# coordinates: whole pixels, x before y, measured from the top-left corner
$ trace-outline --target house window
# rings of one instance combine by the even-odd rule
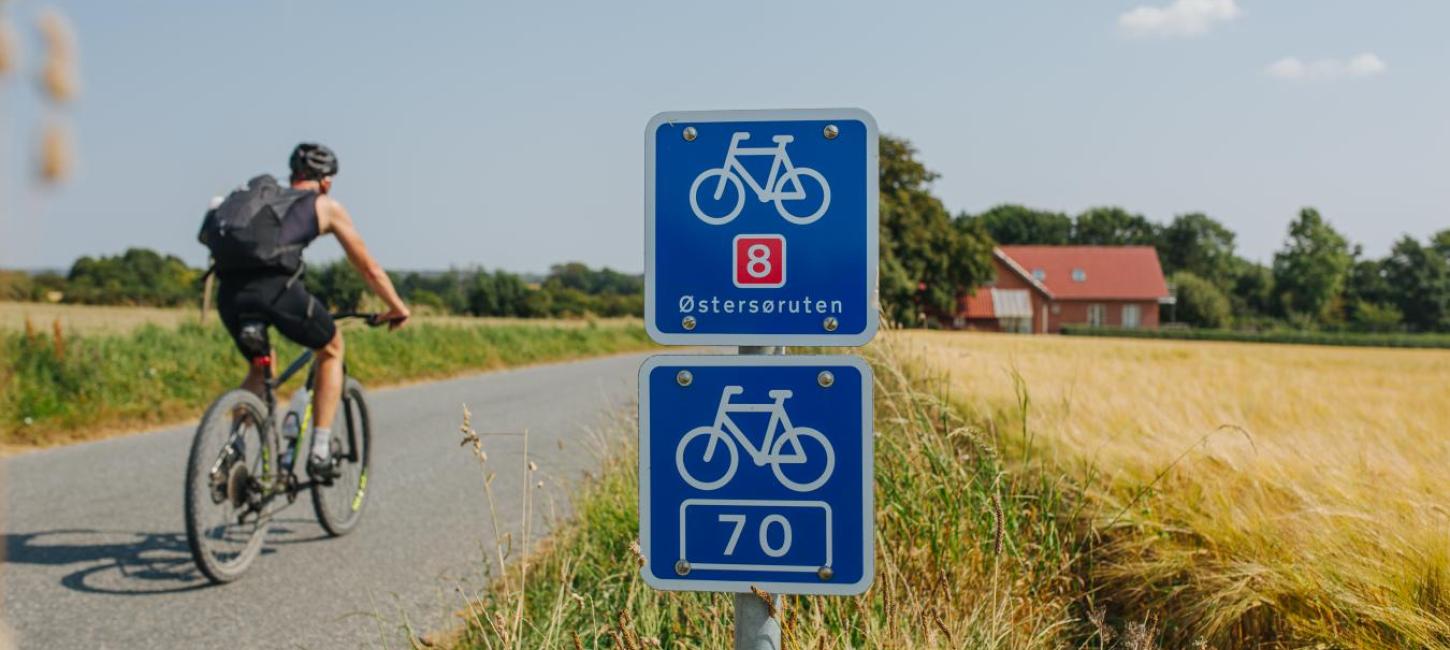
[[[1087,310],[1088,325],[1092,327],[1103,327],[1106,323],[1106,316],[1107,312],[1106,305],[1102,304],[1089,304]]]
[[[1079,268],[1074,268],[1071,273],[1071,277],[1074,282],[1082,283],[1086,281],[1086,270]]]
[[[1045,269],[1039,269],[1033,269],[1031,273],[1033,278],[1040,282],[1045,281],[1046,277],[1046,273]]]
[[[1134,304],[1126,304],[1122,306],[1121,320],[1123,328],[1134,329],[1141,326],[1141,309],[1140,305]]]

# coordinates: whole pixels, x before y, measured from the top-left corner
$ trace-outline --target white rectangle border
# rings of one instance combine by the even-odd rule
[[[843,347],[861,346],[873,339],[879,328],[880,310],[879,287],[879,133],[874,117],[866,110],[855,108],[827,109],[730,110],[722,111],[676,111],[659,113],[650,119],[645,130],[644,184],[645,238],[645,325],[650,338],[663,345],[779,345]],[[863,330],[855,333],[769,334],[695,333],[670,333],[661,331],[656,325],[655,246],[655,207],[656,133],[661,125],[683,122],[733,122],[804,121],[809,120],[859,120],[867,129],[866,174],[867,245],[866,284],[866,322]]]
[[[871,368],[862,358],[852,355],[800,355],[796,356],[744,355],[657,355],[649,358],[641,366],[638,377],[639,456],[638,461],[639,501],[639,545],[645,561],[640,573],[647,585],[662,590],[749,593],[752,586],[771,593],[814,595],[857,595],[865,592],[874,580],[874,535],[875,531],[874,504],[874,378]],[[862,461],[862,577],[854,583],[757,582],[738,580],[704,580],[654,576],[650,570],[651,544],[649,455],[650,431],[650,373],[662,366],[711,367],[729,366],[744,367],[797,367],[801,366],[855,368],[861,375]]]

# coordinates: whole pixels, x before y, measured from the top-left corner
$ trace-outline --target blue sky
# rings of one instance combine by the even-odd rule
[[[0,267],[65,267],[76,257],[144,245],[204,262],[194,235],[206,200],[260,171],[283,172],[289,147],[301,139],[321,140],[339,151],[343,167],[335,188],[385,266],[409,269],[472,265],[532,272],[569,259],[638,272],[642,267],[642,130],[651,115],[662,110],[854,106],[873,112],[883,132],[909,138],[940,177],[934,188],[953,212],[1012,202],[1072,212],[1094,205],[1120,204],[1160,221],[1188,211],[1205,211],[1239,232],[1241,253],[1267,261],[1299,207],[1312,204],[1369,253],[1379,256],[1403,233],[1422,237],[1450,225],[1450,6],[1442,0],[1175,0],[894,3],[864,2],[576,2],[137,2],[54,2],[72,21],[79,40],[83,91],[64,116],[74,129],[79,162],[74,179],[57,189],[35,189],[27,174],[40,114],[30,78],[11,76],[0,91],[0,118],[6,125]],[[38,1],[16,0],[4,8],[30,46]],[[329,242],[314,248],[313,261],[340,254]],[[39,57],[30,51],[25,75]]]

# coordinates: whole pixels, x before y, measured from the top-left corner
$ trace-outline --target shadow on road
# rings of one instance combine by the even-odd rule
[[[4,534],[3,565],[31,565],[76,568],[60,578],[60,584],[68,589],[90,593],[121,595],[151,595],[185,592],[213,586],[195,567],[183,532],[158,533],[68,529],[64,530]],[[262,556],[276,553],[275,546],[313,541],[326,538],[322,533],[303,535],[296,524],[303,520],[274,520]]]

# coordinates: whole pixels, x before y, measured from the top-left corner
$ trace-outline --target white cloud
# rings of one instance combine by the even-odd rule
[[[1216,24],[1236,19],[1242,13],[1234,0],[1175,0],[1167,6],[1139,6],[1119,16],[1118,21],[1119,28],[1125,33],[1134,36],[1155,36],[1160,37],[1193,36],[1204,34]]]
[[[1269,76],[1280,79],[1295,81],[1332,81],[1342,79],[1365,78],[1379,75],[1387,71],[1387,64],[1379,57],[1372,53],[1363,53],[1346,61],[1332,58],[1321,59],[1307,62],[1292,56],[1283,58],[1266,66],[1265,73]]]

